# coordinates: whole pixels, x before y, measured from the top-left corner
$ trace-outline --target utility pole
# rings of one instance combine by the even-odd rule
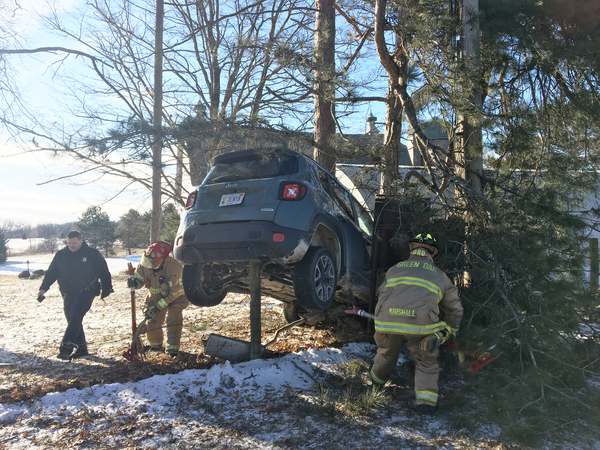
[[[162,158],[162,144],[163,142],[161,129],[162,125],[162,88],[163,30],[164,4],[163,0],[156,0],[155,36],[154,84],[153,125],[152,160],[152,205],[150,238],[151,242],[155,242],[160,239],[161,217],[161,192]]]

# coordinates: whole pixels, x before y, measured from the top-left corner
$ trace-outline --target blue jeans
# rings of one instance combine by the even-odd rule
[[[95,296],[94,292],[85,290],[77,294],[63,294],[64,308],[64,313],[68,324],[63,337],[61,346],[61,350],[68,350],[74,348],[86,348],[87,346],[82,325],[83,318],[90,309]]]

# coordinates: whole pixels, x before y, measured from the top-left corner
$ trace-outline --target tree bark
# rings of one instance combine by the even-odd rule
[[[382,151],[382,165],[381,192],[385,197],[394,196],[399,175],[398,169],[399,165],[400,143],[402,124],[403,105],[395,87],[406,82],[407,65],[408,61],[401,43],[401,38],[396,36],[394,56],[389,53],[384,34],[385,28],[385,20],[386,0],[377,0],[375,4],[374,38],[378,55],[380,60],[388,75],[389,87],[386,105],[386,118],[384,134],[384,143]]]
[[[316,63],[314,88],[315,88],[314,100],[315,106],[314,129],[314,141],[313,156],[316,161],[329,171],[333,173],[335,169],[336,156],[331,144],[331,138],[335,133],[334,102],[335,96],[335,87],[334,83],[335,71],[335,15],[334,0],[316,0],[316,29],[315,34],[316,50],[315,59]]]
[[[482,129],[476,114],[482,107],[482,74],[480,77],[480,57],[479,0],[462,0],[461,18],[463,30],[462,43],[462,61],[465,74],[475,74],[474,81],[474,88],[468,100],[473,109],[471,113],[463,113],[460,118],[459,131],[462,137],[461,148],[459,159],[464,168],[462,176],[470,188],[470,196],[482,196],[482,190],[480,176],[483,171],[482,144]]]
[[[150,238],[151,242],[157,242],[160,238],[161,216],[161,186],[162,164],[162,134],[161,130],[162,120],[162,43],[163,26],[164,6],[163,0],[157,0],[156,9],[155,46],[154,77],[153,129],[152,157],[152,208]]]

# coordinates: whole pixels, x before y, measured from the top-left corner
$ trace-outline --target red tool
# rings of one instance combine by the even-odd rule
[[[356,315],[367,318],[372,320],[374,319],[374,315],[367,312],[363,310],[359,309],[355,306],[350,310],[348,310],[344,311],[348,314],[351,314]]]
[[[476,372],[499,357],[504,352],[499,352],[495,350],[495,345],[493,345],[486,350],[482,352],[478,350],[470,354],[470,356],[475,359],[468,364],[468,370],[473,373]],[[344,311],[348,314],[358,315],[373,320],[375,315],[369,313],[354,306],[352,309]],[[453,342],[445,342],[443,345],[453,350],[457,351],[461,365],[464,363],[464,354],[465,352],[458,349]]]
[[[132,264],[128,262],[128,268],[129,278],[131,286],[131,299],[132,321],[132,334],[133,338],[131,348],[122,354],[124,358],[131,362],[137,362],[141,361],[141,357],[138,353],[138,348],[143,355],[143,347],[139,341],[139,337],[140,333],[138,332],[136,324],[135,299],[135,289],[133,281],[134,281],[135,270]],[[144,323],[139,325],[141,329]]]

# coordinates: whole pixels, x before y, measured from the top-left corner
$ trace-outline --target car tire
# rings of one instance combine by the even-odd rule
[[[182,280],[184,291],[187,298],[190,302],[196,306],[205,307],[216,306],[222,302],[227,293],[226,289],[214,291],[209,288],[204,286],[202,282],[200,273],[198,272],[199,266],[195,265],[185,265],[183,269]]]
[[[297,301],[291,302],[284,302],[283,309],[283,314],[285,319],[287,323],[292,323],[301,319],[303,314],[307,312],[304,308],[299,307]]]
[[[283,314],[285,319],[287,323],[291,323],[296,321],[300,319],[297,302],[284,302],[283,309]]]
[[[324,310],[330,307],[333,303],[337,286],[337,277],[336,264],[333,255],[329,249],[325,247],[310,247],[301,261],[297,263],[294,269],[293,284],[297,303],[299,307],[310,310]]]

